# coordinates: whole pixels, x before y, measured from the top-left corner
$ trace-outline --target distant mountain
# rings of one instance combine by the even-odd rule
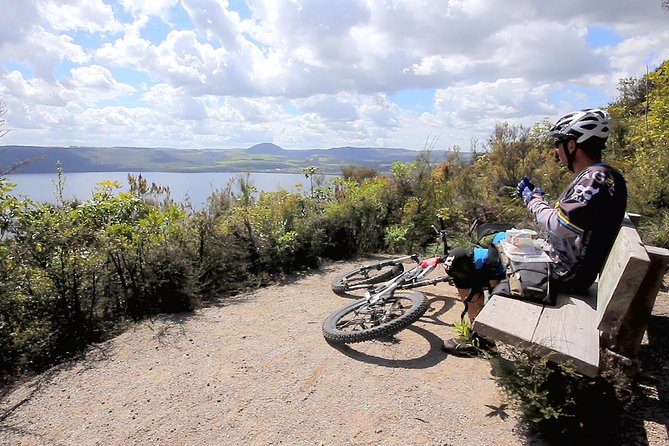
[[[394,161],[409,162],[415,160],[419,152],[400,148],[339,147],[324,149],[298,150],[286,150],[272,143],[261,143],[245,149],[185,149],[163,148],[113,147],[74,147],[0,146],[0,170],[4,170],[8,167],[26,160],[31,161],[14,173],[55,173],[57,164],[60,160],[65,172],[95,172],[106,171],[139,172],[155,171],[170,172],[274,172],[299,173],[304,167],[312,165],[319,167],[323,173],[339,174],[341,166],[351,164],[375,168],[381,172],[388,172]],[[444,152],[435,152],[431,155],[435,162],[442,162],[445,156]]]
[[[287,151],[272,143],[261,143],[253,146],[247,149],[246,148],[246,152],[256,154],[268,154],[272,155],[277,154],[283,154]]]

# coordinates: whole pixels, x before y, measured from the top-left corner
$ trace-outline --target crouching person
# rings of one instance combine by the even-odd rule
[[[467,315],[470,321],[474,320],[485,304],[485,290],[490,290],[497,286],[506,276],[497,251],[493,244],[504,238],[505,232],[496,234],[489,248],[458,248],[452,249],[445,261],[444,265],[448,273],[452,278],[459,295],[465,306],[460,318]],[[443,342],[442,349],[448,353],[460,356],[468,356],[474,354],[477,348],[487,347],[488,342],[484,339],[479,337],[474,333],[471,339],[465,339],[457,337],[448,339]]]

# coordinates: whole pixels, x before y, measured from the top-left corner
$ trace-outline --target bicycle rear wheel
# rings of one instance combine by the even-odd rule
[[[340,275],[334,278],[331,283],[331,287],[334,293],[344,297],[348,296],[348,292],[354,289],[371,289],[375,284],[387,281],[397,276],[403,272],[404,268],[401,263],[395,264],[384,264],[384,261],[371,264],[362,266],[346,273]]]
[[[337,310],[325,320],[322,327],[323,335],[327,341],[337,344],[344,343],[354,343],[366,341],[394,334],[407,327],[419,319],[428,310],[429,302],[421,292],[396,290],[393,296],[385,301],[374,304],[370,304],[365,298],[347,305]]]

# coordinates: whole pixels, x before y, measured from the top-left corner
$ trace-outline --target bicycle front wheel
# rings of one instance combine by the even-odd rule
[[[334,344],[362,342],[394,334],[407,327],[419,319],[427,310],[429,306],[428,300],[422,293],[414,291],[404,291],[396,290],[393,297],[381,302],[370,304],[365,298],[349,304],[337,310],[324,321],[322,329],[326,340]]]
[[[387,281],[397,276],[403,272],[404,268],[401,263],[395,264],[384,264],[384,262],[380,262],[362,266],[346,273],[340,275],[334,278],[331,283],[331,287],[334,293],[344,297],[348,296],[348,292],[358,289],[370,289],[376,284]]]

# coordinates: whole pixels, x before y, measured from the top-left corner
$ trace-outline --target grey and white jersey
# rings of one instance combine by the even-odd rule
[[[582,291],[588,288],[596,278],[614,241],[623,218],[626,206],[627,193],[625,180],[617,170],[600,162],[581,171],[560,196],[553,208],[544,199],[534,198],[528,204],[528,208],[538,222],[548,233],[548,251],[555,264],[555,277],[563,289]]]

